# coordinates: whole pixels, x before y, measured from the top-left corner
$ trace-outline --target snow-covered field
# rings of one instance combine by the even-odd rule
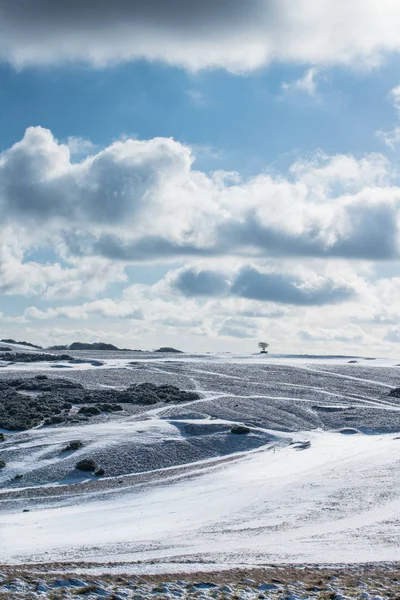
[[[60,373],[46,362],[34,367],[55,376],[70,377],[90,387],[126,386],[134,382],[170,383],[200,392],[202,399],[174,406],[149,406],[140,411],[97,417],[83,424],[42,427],[22,433],[8,433],[0,448],[0,455],[8,464],[0,473],[0,563],[17,563],[61,561],[121,562],[139,563],[138,569],[169,570],[176,562],[194,570],[198,564],[253,565],[274,562],[351,562],[400,560],[400,399],[388,395],[391,389],[400,386],[400,368],[395,361],[342,357],[244,356],[224,355],[157,357],[153,355],[113,357],[98,352],[103,367],[77,365]],[[77,472],[73,467],[78,458],[92,456],[105,467],[105,477],[97,478]],[[28,376],[33,366],[17,364],[0,368],[0,381],[18,373]],[[72,439],[81,439],[85,445],[73,454],[62,455],[59,450]],[[233,424],[247,425],[251,431],[248,435],[234,435],[229,431]]]

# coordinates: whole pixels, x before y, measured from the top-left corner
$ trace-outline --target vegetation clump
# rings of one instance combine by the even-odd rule
[[[89,406],[84,405],[86,406],[83,406],[79,409],[78,414],[83,414],[87,416],[95,416],[100,415],[102,411],[95,405]]]
[[[111,413],[122,411],[125,404],[154,405],[158,403],[183,403],[197,400],[202,397],[195,391],[186,391],[172,385],[156,385],[149,382],[132,385],[124,390],[112,389],[87,389],[81,384],[73,380],[61,378],[53,378],[46,375],[39,375],[29,378],[20,377],[0,382],[0,427],[9,430],[25,430],[42,425],[56,425],[75,419],[86,419],[105,413]],[[78,404],[79,408],[77,415],[71,413],[71,409]],[[0,442],[5,440],[0,434]]]
[[[19,362],[27,363],[38,362],[49,362],[66,361],[70,361],[74,359],[67,354],[59,355],[48,354],[42,353],[20,352],[6,352],[1,355],[1,361],[14,362],[14,363]]]
[[[247,427],[242,425],[236,425],[231,428],[231,433],[234,434],[240,435],[249,434],[251,430]]]
[[[393,397],[400,398],[400,388],[396,388],[392,390],[391,390],[389,394],[389,396]]]
[[[89,458],[86,458],[81,460],[76,463],[75,468],[83,472],[93,472],[97,469],[97,465],[95,461],[94,460]]]
[[[74,440],[70,442],[62,449],[62,452],[66,452],[75,451],[83,447],[83,442],[79,440]]]

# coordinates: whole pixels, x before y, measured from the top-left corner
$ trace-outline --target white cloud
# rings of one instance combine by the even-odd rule
[[[398,211],[400,189],[392,184],[397,173],[382,155],[370,155],[359,160],[347,155],[328,157],[318,154],[313,161],[295,163],[285,176],[260,175],[244,181],[235,173],[208,175],[195,169],[192,149],[168,138],[156,138],[146,141],[131,139],[117,142],[78,163],[71,163],[69,147],[56,141],[50,131],[37,127],[28,129],[23,139],[0,155],[0,217],[3,223],[14,227],[25,226],[38,243],[44,243],[42,230],[45,223],[45,237],[62,243],[67,255],[99,257],[106,261],[168,260],[179,257],[252,255],[263,256],[345,257],[351,259],[396,259],[398,255]]]
[[[323,330],[340,333],[329,342],[333,350],[359,346],[367,351],[372,341],[383,355],[394,343],[388,328],[399,325],[395,318],[400,302],[400,278],[377,278],[371,265],[375,261],[397,261],[399,256],[399,193],[397,168],[381,155],[369,155],[359,159],[349,155],[326,156],[320,153],[310,160],[296,162],[285,174],[264,173],[244,180],[236,173],[207,174],[195,169],[193,149],[171,139],[159,138],[143,141],[126,138],[74,164],[67,144],[60,144],[47,129],[30,128],[23,139],[0,155],[0,292],[5,295],[17,294],[40,297],[41,301],[29,300],[20,314],[8,314],[3,306],[1,318],[3,335],[13,337],[12,328],[23,322],[32,341],[50,339],[59,329],[69,342],[75,336],[58,327],[48,335],[42,325],[62,323],[63,319],[86,322],[88,331],[100,330],[113,343],[145,334],[146,346],[181,345],[197,349],[225,349],[228,338],[233,349],[251,348],[252,337],[270,339],[282,352],[323,347],[330,334]],[[172,262],[169,273],[154,285],[130,285],[122,292],[106,289],[109,284],[127,281],[125,268],[130,262]],[[351,321],[365,332],[364,336],[350,329],[341,330]],[[325,306],[335,300],[334,311]],[[308,332],[308,340],[299,332]]]
[[[304,75],[298,79],[292,82],[284,82],[282,85],[283,90],[287,92],[301,92],[307,94],[311,96],[315,96],[317,89],[318,82],[317,80],[320,72],[318,68],[312,67],[306,71]]]
[[[390,91],[389,96],[390,99],[394,107],[399,111],[400,111],[400,85],[398,85]]]
[[[376,65],[387,52],[398,52],[400,45],[398,30],[400,7],[396,0],[323,0],[314,3],[309,0],[253,0],[249,3],[238,0],[206,0],[202,2],[189,2],[185,0],[169,0],[167,8],[164,0],[148,0],[144,2],[117,0],[113,2],[49,0],[1,0],[0,57],[19,67],[27,65],[48,64],[63,61],[84,61],[99,66],[117,62],[139,59],[157,60],[194,70],[209,67],[222,67],[235,71],[254,69],[274,61],[285,61],[303,64],[326,65],[337,64]]]
[[[237,296],[189,297],[177,295],[171,288],[171,283],[180,271],[173,270],[154,285],[133,284],[125,289],[120,299],[106,298],[81,304],[55,305],[48,309],[39,309],[32,306],[21,315],[1,318],[4,335],[13,337],[12,328],[23,322],[25,332],[33,332],[28,340],[41,342],[49,329],[60,332],[60,338],[70,342],[76,338],[72,323],[86,323],[85,331],[91,331],[90,340],[97,329],[101,332],[95,338],[130,347],[156,347],[164,343],[199,351],[216,349],[248,352],[257,350],[255,343],[263,337],[272,342],[272,352],[345,353],[371,355],[395,355],[400,321],[384,318],[395,315],[400,301],[400,278],[375,280],[372,273],[356,265],[311,263],[307,268],[302,265],[297,275],[305,278],[305,284],[312,290],[336,274],[335,284],[352,288],[357,292],[357,297],[350,297],[332,309],[322,305],[310,305],[306,303],[282,305],[269,301]],[[282,276],[289,280],[297,270],[285,270],[282,264]],[[66,320],[70,323],[64,327],[54,327],[55,322],[62,323]],[[58,341],[53,333],[52,342]],[[139,340],[135,345],[132,340]]]
[[[400,126],[396,126],[390,131],[384,131],[380,130],[376,132],[377,136],[383,140],[386,145],[393,149],[395,148],[396,144],[398,144],[400,140]],[[400,118],[400,84],[390,91],[388,96],[390,101],[397,111],[397,117]]]
[[[80,137],[72,136],[68,136],[66,144],[69,149],[71,154],[84,155],[88,154],[95,149],[96,146],[90,140]]]
[[[58,318],[79,319],[87,319],[92,316],[98,316],[106,318],[140,319],[144,318],[142,312],[127,301],[116,301],[110,298],[103,298],[103,299],[90,302],[77,306],[63,306],[51,308],[44,310],[40,310],[33,306],[26,309],[24,313],[24,318],[31,320],[46,320]]]
[[[0,228],[0,294],[5,295],[19,294],[28,296],[41,295],[48,299],[66,298],[94,296],[101,292],[112,282],[126,282],[123,264],[114,264],[109,260],[98,257],[89,257],[69,258],[68,265],[63,265],[59,262],[45,263],[23,259],[29,243],[24,244],[23,231],[18,231],[10,227]]]

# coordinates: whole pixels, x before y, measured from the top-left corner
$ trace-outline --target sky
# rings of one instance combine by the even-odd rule
[[[257,341],[269,342],[272,353],[313,353],[400,357],[400,265],[399,261],[400,145],[400,4],[395,0],[247,0],[88,0],[84,3],[77,0],[0,0],[0,336],[47,345],[77,341],[107,341],[122,347],[146,349],[169,345],[191,352],[257,352]]]

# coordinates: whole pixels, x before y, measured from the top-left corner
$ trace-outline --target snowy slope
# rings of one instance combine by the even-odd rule
[[[167,560],[188,557],[234,564],[281,561],[305,561],[328,562],[400,560],[400,526],[399,522],[400,480],[398,465],[400,460],[400,441],[392,436],[347,436],[325,432],[307,432],[306,436],[311,440],[311,448],[301,451],[289,447],[273,452],[268,450],[256,451],[228,465],[213,467],[197,477],[164,483],[148,488],[126,488],[100,501],[93,496],[85,500],[56,501],[52,506],[32,508],[30,513],[4,512],[0,517],[0,533],[1,537],[0,562],[53,560]]]
[[[118,416],[95,418],[87,423],[40,428],[21,433],[9,433],[0,450],[8,465],[0,473],[0,562],[11,563],[57,560],[112,561],[155,561],[164,564],[189,561],[231,565],[273,562],[400,561],[400,399],[388,395],[391,389],[400,385],[400,369],[395,361],[338,358],[206,356],[179,356],[179,360],[144,357],[139,360],[99,357],[106,366],[94,368],[79,365],[66,375],[91,387],[125,386],[135,382],[173,383],[184,389],[196,389],[203,398],[182,405],[147,407],[136,415],[126,410]],[[106,468],[106,476],[100,479],[75,471],[75,461],[90,454]],[[252,429],[249,435],[235,436],[229,432],[233,423],[246,423]],[[81,439],[85,445],[75,453],[62,453],[62,449],[70,439]],[[15,365],[1,369],[1,377],[12,377]],[[25,474],[20,481],[12,478],[19,473]]]

